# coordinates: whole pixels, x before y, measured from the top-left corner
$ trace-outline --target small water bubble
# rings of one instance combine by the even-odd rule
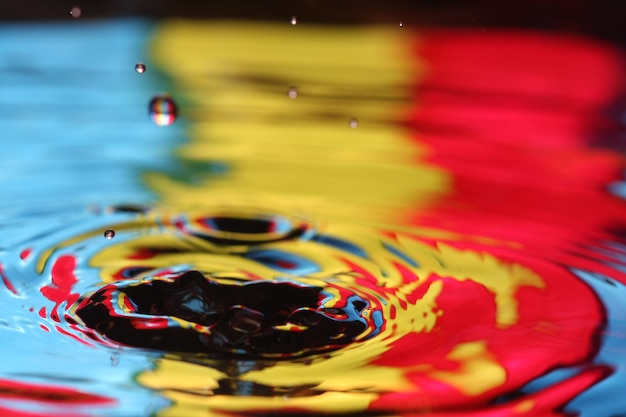
[[[296,16],[292,16],[291,20],[291,24],[294,25],[298,24],[297,23],[297,19]]]
[[[140,62],[135,65],[135,71],[140,74],[144,73],[146,69],[146,65]]]
[[[104,237],[109,240],[113,238],[115,235],[115,231],[111,229],[107,229],[104,233]]]
[[[298,92],[297,87],[293,86],[291,86],[288,91],[288,96],[290,99],[294,99],[298,97]]]
[[[154,123],[159,126],[166,126],[170,125],[175,121],[177,114],[177,109],[173,100],[168,95],[164,94],[155,96],[152,98],[149,104],[149,114]]]
[[[81,16],[82,12],[80,8],[78,7],[73,7],[70,11],[70,15],[75,18],[79,18]]]
[[[357,128],[358,126],[358,122],[357,118],[351,118],[349,122],[350,129],[351,128]]]

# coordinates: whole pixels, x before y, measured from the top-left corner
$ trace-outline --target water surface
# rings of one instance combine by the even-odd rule
[[[287,413],[462,416],[615,415],[625,408],[618,391],[624,383],[624,247],[623,154],[618,145],[623,63],[618,49],[578,36],[512,31],[413,30],[402,26],[317,26],[305,24],[175,20],[149,24],[136,20],[3,26],[3,35],[20,40],[0,47],[3,83],[0,153],[4,156],[1,246],[3,360],[0,364],[0,410],[15,415],[177,416]],[[170,126],[156,126],[148,115],[151,97],[166,93],[176,102],[177,118]],[[146,63],[145,73],[134,71],[138,62]]]

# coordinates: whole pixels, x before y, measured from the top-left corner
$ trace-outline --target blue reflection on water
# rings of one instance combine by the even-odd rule
[[[3,169],[0,175],[0,186],[4,195],[12,198],[0,200],[0,209],[22,207],[53,208],[88,203],[92,204],[128,201],[141,202],[153,197],[141,184],[138,172],[149,169],[168,169],[168,154],[182,131],[175,126],[160,128],[149,122],[147,107],[150,97],[164,87],[153,70],[139,75],[133,70],[137,60],[147,61],[145,44],[151,30],[150,23],[131,20],[109,22],[78,22],[23,25],[5,24],[0,27],[0,38],[11,41],[0,42],[0,125],[3,137],[0,143]]]
[[[581,417],[620,415],[624,412],[624,403],[615,399],[621,398],[626,384],[626,306],[624,302],[626,298],[626,286],[619,282],[599,274],[581,270],[573,271],[590,286],[591,286],[602,300],[606,311],[607,320],[606,327],[603,332],[602,344],[593,362],[597,364],[610,366],[613,370],[613,374],[586,390],[566,407],[567,411],[575,411],[580,413]]]
[[[49,247],[59,240],[60,234],[70,236],[80,232],[70,225],[91,216],[90,229],[99,222],[84,207],[131,201],[136,203],[149,202],[154,196],[142,185],[140,173],[149,170],[166,170],[171,168],[170,151],[182,136],[182,123],[166,128],[155,127],[148,118],[147,104],[151,96],[165,87],[154,70],[138,76],[133,68],[137,61],[149,61],[145,55],[152,24],[143,21],[123,20],[34,24],[2,24],[0,30],[0,106],[0,153],[2,157],[0,213],[0,262],[22,278],[19,297],[1,288],[0,320],[0,378],[70,387],[116,399],[115,415],[135,416],[141,409],[146,415],[166,405],[165,400],[134,382],[134,374],[152,367],[152,357],[144,352],[122,352],[112,361],[113,350],[88,347],[54,330],[45,333],[38,327],[45,321],[29,308],[37,308],[42,298],[32,272],[15,260],[16,252],[6,252],[6,248],[24,247],[32,239],[37,238],[39,247]],[[63,408],[11,402],[11,406],[22,410],[63,412]],[[111,415],[112,410],[104,406],[101,410],[83,407],[91,415]],[[81,408],[72,407],[72,412],[80,412]]]

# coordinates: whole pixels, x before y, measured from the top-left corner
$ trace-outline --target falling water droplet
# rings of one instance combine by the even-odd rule
[[[291,20],[291,24],[294,25],[298,24],[297,23],[297,19],[296,16],[292,16]]]
[[[400,22],[399,25],[401,27],[403,27],[403,22]]]
[[[109,240],[113,238],[115,235],[115,231],[111,229],[107,229],[104,233],[104,237]]]
[[[110,358],[111,364],[111,366],[116,366],[118,365],[120,360],[119,358],[119,354],[117,353],[113,353]]]
[[[154,96],[149,103],[149,114],[154,123],[159,126],[166,126],[170,125],[175,121],[177,114],[177,109],[175,103],[167,94]]]
[[[297,87],[293,86],[291,86],[288,91],[288,96],[290,99],[294,99],[298,97],[298,92]]]
[[[70,15],[75,18],[79,18],[81,15],[81,9],[78,7],[73,7],[70,11]]]
[[[355,118],[351,118],[349,124],[350,127],[353,128],[357,128],[358,126],[358,120]]]
[[[135,65],[135,71],[140,74],[144,73],[146,69],[146,65],[140,62]]]

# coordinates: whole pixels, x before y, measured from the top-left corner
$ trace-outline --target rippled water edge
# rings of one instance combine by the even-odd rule
[[[288,412],[301,406],[319,412],[355,412],[374,394],[394,390],[391,398],[379,406],[382,413],[451,407],[451,393],[432,388],[421,397],[403,382],[402,373],[413,371],[412,378],[456,378],[477,384],[506,383],[493,407],[476,409],[475,413],[510,413],[536,400],[535,412],[544,412],[590,387],[583,395],[602,395],[612,386],[621,386],[623,285],[609,276],[583,269],[569,270],[539,257],[529,259],[514,246],[505,247],[500,242],[423,229],[376,232],[360,225],[326,225],[322,234],[311,227],[311,233],[264,243],[224,245],[220,230],[198,230],[198,220],[184,214],[168,216],[161,213],[142,218],[130,213],[92,214],[80,227],[49,234],[54,246],[43,246],[43,238],[2,256],[3,280],[13,295],[4,306],[14,319],[4,323],[4,331],[16,332],[13,348],[45,361],[34,371],[23,373],[23,363],[16,363],[12,377],[64,385],[69,383],[85,392],[106,393],[116,399],[165,405],[127,380],[130,366],[137,367],[137,382],[178,402],[172,416],[209,409]],[[344,310],[351,293],[335,293],[332,288],[357,290],[372,318],[380,311],[379,320],[371,320],[373,328],[343,349],[291,359],[273,359],[262,352],[247,351],[244,342],[205,352],[195,346],[189,353],[159,354],[159,350],[179,350],[186,345],[179,335],[179,347],[168,347],[157,335],[169,328],[184,325],[175,311],[166,325],[138,325],[126,333],[122,344],[139,345],[133,334],[154,340],[152,352],[125,347],[106,336],[108,331],[84,323],[75,308],[106,283],[154,282],[155,277],[175,280],[189,270],[206,271],[214,282],[233,283],[268,277],[281,284],[318,285],[328,291],[322,311]],[[96,378],[72,377],[70,369],[52,364],[82,363],[99,372]],[[477,395],[461,396],[454,408],[476,408]],[[428,369],[453,361],[466,364],[450,373]],[[539,376],[520,390],[505,388],[534,374]],[[582,412],[597,412],[598,402],[582,403]],[[165,312],[151,311],[142,322],[168,316]],[[107,241],[101,233],[109,227],[117,229],[115,238]],[[306,398],[330,398],[328,405],[319,407]],[[405,409],[394,397],[400,395],[414,402]],[[272,405],[276,396],[283,399],[279,410]],[[501,381],[499,366],[505,366],[507,378]],[[93,407],[98,404],[97,398],[83,399]],[[232,395],[253,401],[231,402]],[[138,318],[128,311],[119,313],[122,317]],[[21,266],[5,259],[22,258]],[[94,217],[105,221],[94,229]],[[256,297],[273,297],[259,290]],[[490,356],[479,353],[489,345]],[[511,287],[519,289],[511,299]],[[559,365],[549,372],[551,362]],[[335,319],[345,317],[333,311]]]

